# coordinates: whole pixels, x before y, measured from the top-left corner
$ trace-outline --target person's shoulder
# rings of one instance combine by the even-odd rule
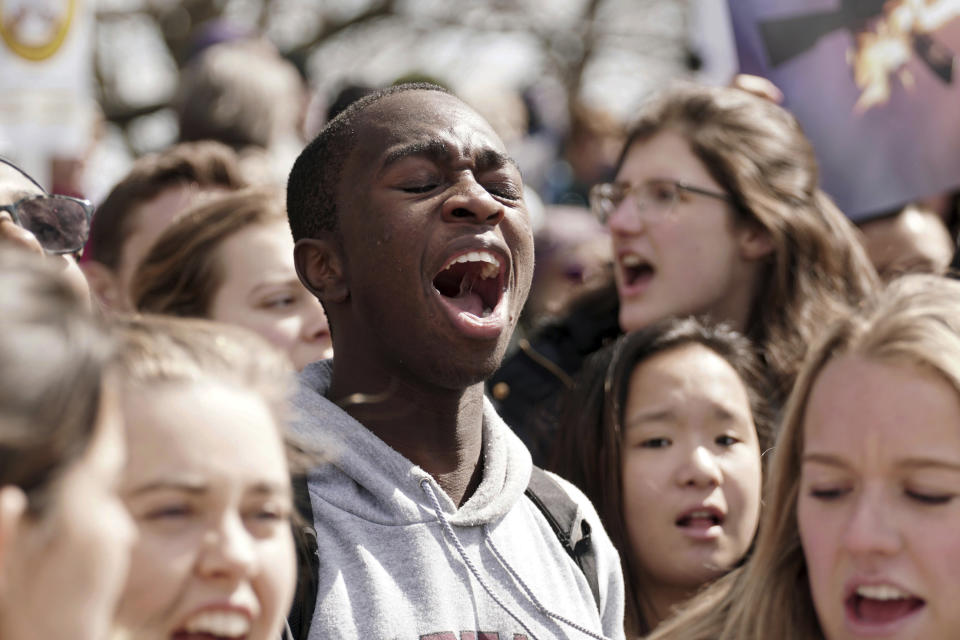
[[[597,513],[592,503],[582,491],[571,482],[553,472],[538,467],[539,471],[559,486],[567,495],[570,499],[574,502],[583,510],[590,514],[594,519],[598,518]]]

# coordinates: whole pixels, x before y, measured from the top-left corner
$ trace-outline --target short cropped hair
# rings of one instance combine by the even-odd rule
[[[89,239],[86,250],[88,257],[115,271],[119,266],[123,246],[134,230],[131,220],[137,208],[153,199],[166,190],[178,186],[194,184],[202,189],[217,188],[232,190],[247,186],[234,151],[224,144],[211,141],[177,144],[161,152],[147,155],[137,160],[128,174],[116,185],[98,208],[92,220]]]
[[[336,197],[343,168],[357,142],[358,127],[365,111],[385,97],[410,91],[435,91],[453,95],[447,90],[437,85],[426,83],[408,83],[385,88],[357,100],[326,125],[317,136],[300,154],[291,170],[287,186],[287,209],[290,226],[295,241],[305,238],[312,238],[324,231],[336,231],[339,227],[337,216]]]

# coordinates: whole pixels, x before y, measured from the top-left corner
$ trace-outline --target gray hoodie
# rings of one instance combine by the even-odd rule
[[[324,396],[330,382],[332,361],[311,364],[303,371],[294,404],[298,413],[293,430],[332,456],[333,462],[313,471],[308,479],[320,554],[318,598],[310,631],[310,640],[332,638],[427,640],[525,640],[563,638],[623,638],[624,589],[618,556],[589,501],[568,482],[557,479],[579,505],[591,527],[599,578],[600,612],[583,573],[566,552],[540,511],[524,495],[532,468],[530,453],[485,400],[483,423],[483,478],[477,490],[459,510],[427,472],[410,462]]]

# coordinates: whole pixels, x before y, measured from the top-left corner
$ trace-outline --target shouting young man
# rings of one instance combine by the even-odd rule
[[[323,302],[331,327],[336,359],[313,364],[304,371],[296,400],[298,433],[330,452],[333,462],[310,473],[308,486],[319,556],[315,604],[309,626],[309,638],[504,639],[603,637],[622,638],[623,586],[618,557],[588,500],[571,485],[532,466],[530,455],[483,396],[483,381],[498,368],[529,290],[533,268],[533,244],[520,173],[489,124],[456,97],[433,85],[400,85],[363,98],[334,119],[300,155],[289,177],[288,212],[296,243],[295,260],[300,279]],[[575,512],[572,544],[562,513]]]

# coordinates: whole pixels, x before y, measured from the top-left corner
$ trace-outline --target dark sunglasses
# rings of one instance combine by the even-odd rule
[[[42,194],[27,197],[8,205],[0,205],[0,211],[9,211],[15,223],[33,234],[46,252],[53,254],[64,254],[76,252],[83,248],[88,238],[93,210],[93,205],[88,201],[67,196]]]

